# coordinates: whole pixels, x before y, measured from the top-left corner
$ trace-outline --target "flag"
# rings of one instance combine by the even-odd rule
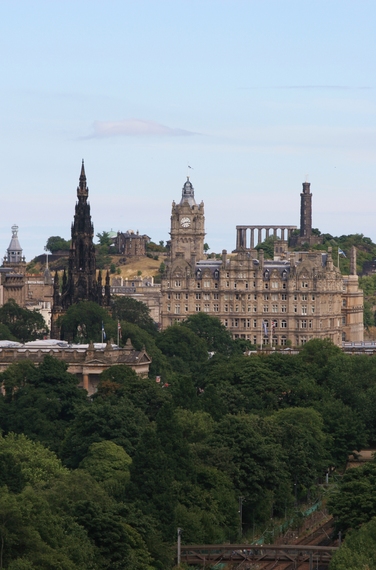
[[[106,340],[106,335],[104,327],[104,324],[102,320],[102,340]]]
[[[118,334],[119,338],[122,338],[122,334],[120,321],[118,319]]]
[[[268,336],[268,331],[267,322],[265,321],[263,321],[263,326],[264,336],[268,337],[266,336]]]
[[[338,255],[341,255],[346,258],[346,254],[344,252],[341,248],[338,248]]]

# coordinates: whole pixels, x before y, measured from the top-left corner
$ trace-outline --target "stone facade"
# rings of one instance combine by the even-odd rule
[[[127,257],[137,257],[146,255],[146,248],[147,244],[151,241],[149,236],[145,235],[140,235],[138,231],[136,233],[132,230],[128,230],[127,232],[118,232],[116,237],[114,241],[118,254],[121,254]]]
[[[113,365],[125,365],[131,367],[139,377],[147,377],[151,362],[150,358],[144,349],[140,351],[135,350],[129,338],[125,347],[121,348],[115,345],[98,343],[86,345],[70,345],[66,342],[53,340],[35,341],[23,344],[6,341],[0,341],[0,372],[3,372],[12,364],[27,360],[39,365],[47,354],[66,363],[69,372],[77,376],[79,386],[87,390],[90,396],[96,392],[101,373]]]
[[[342,340],[363,341],[363,293],[358,288],[356,274],[344,278],[333,262],[331,251],[324,253],[320,251],[288,252],[285,247],[281,258],[265,261],[262,249],[258,252],[240,241],[242,233],[237,230],[237,249],[232,256],[223,251],[221,260],[206,259],[203,253],[204,225],[204,204],[197,207],[192,192],[190,196],[191,204],[187,200],[184,186],[181,203],[172,205],[171,228],[171,253],[161,285],[161,325],[163,329],[197,312],[203,311],[219,318],[235,338],[244,338],[257,345],[299,346],[313,338],[330,338],[336,345],[341,345]]]

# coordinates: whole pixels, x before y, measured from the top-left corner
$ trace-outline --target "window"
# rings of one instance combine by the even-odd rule
[[[272,285],[271,283],[273,289],[277,289],[278,287],[278,282],[276,281],[272,281]]]
[[[264,305],[263,308],[263,312],[266,313],[270,310],[269,309],[268,305]]]
[[[247,319],[246,322],[247,329],[248,328],[252,327],[251,326],[251,319]]]
[[[179,280],[175,280],[175,287],[180,287],[181,285],[181,281]]]
[[[185,299],[188,300],[189,299],[189,295],[187,292],[185,295]]]
[[[287,342],[287,337],[283,335],[280,340],[280,342],[281,346],[286,346]]]
[[[210,281],[206,280],[204,282],[204,288],[210,288]]]
[[[286,301],[287,299],[287,294],[281,294],[281,299],[282,301]]]
[[[296,304],[293,308],[294,313],[297,313],[297,307]]]
[[[277,304],[273,304],[272,307],[272,311],[273,313],[277,313],[278,311],[278,306]]]
[[[237,286],[237,283],[234,283],[234,287],[236,290]]]
[[[275,294],[275,293],[271,295],[271,299],[274,301],[277,301],[278,299],[278,294]]]
[[[171,310],[171,306],[169,303],[167,306],[167,312],[170,312]]]
[[[216,289],[218,289],[218,284],[219,283],[215,282],[214,287]]]
[[[346,316],[342,316],[342,325],[346,325]]]
[[[281,307],[281,311],[282,313],[286,313],[287,311],[287,307],[286,305],[282,305]]]
[[[230,277],[230,273],[228,272],[226,272],[226,277],[229,278]]]
[[[204,312],[210,312],[210,305],[209,303],[205,303],[204,306]]]
[[[188,312],[189,308],[188,309],[188,305],[185,305],[185,312]]]
[[[228,304],[225,304],[224,307],[224,311],[227,312],[228,312]]]
[[[308,295],[306,294],[302,294],[301,296],[301,300],[303,301],[307,301],[308,297]]]
[[[301,287],[304,288],[308,288],[308,282],[304,281],[301,282]]]
[[[314,293],[311,297],[311,300],[314,301],[315,300],[315,296]]]
[[[241,295],[237,293],[235,295],[235,299],[238,300],[241,298]]]
[[[286,283],[283,283],[282,286],[283,289],[286,289]]]
[[[346,307],[347,303],[347,300],[344,298],[342,301],[342,306]]]
[[[305,315],[307,314],[307,307],[306,305],[302,305],[302,313],[300,314]]]
[[[239,312],[239,306],[237,303],[235,307],[235,312]]]
[[[248,305],[247,308],[247,312],[251,312],[251,305]]]
[[[225,327],[228,327],[228,319],[224,319],[224,321],[223,322]]]
[[[265,289],[269,289],[269,284],[267,283],[265,283],[264,286]]]
[[[238,327],[239,321],[239,319],[233,319],[233,325],[234,327]]]
[[[257,321],[255,318],[253,321],[253,327],[256,328],[257,328]]]
[[[295,302],[296,300],[297,302],[298,297],[297,294],[294,294],[293,298]]]
[[[176,293],[175,295],[175,299],[178,300],[180,300],[180,293]]]
[[[196,304],[195,308],[196,312],[200,312],[201,311],[201,307],[200,304]]]
[[[281,322],[281,328],[287,328],[287,322],[284,318]]]
[[[196,288],[199,289],[201,288],[201,283],[199,282],[196,283]]]
[[[229,287],[230,286],[230,282],[228,281],[226,281],[226,287]]]
[[[257,312],[257,308],[258,307],[254,306],[253,311],[256,312]]]
[[[311,307],[311,313],[314,314],[315,312],[315,307],[313,304]]]
[[[219,307],[218,303],[214,303],[213,308],[214,312],[219,312]]]
[[[263,299],[265,300],[269,300],[269,294],[263,294]]]
[[[248,283],[245,283],[245,289],[248,289]]]
[[[308,320],[304,319],[302,320],[301,321],[301,328],[306,329],[307,327],[307,321]]]
[[[204,293],[204,297],[203,295],[204,300],[210,300],[210,293]]]
[[[169,299],[171,299],[171,295],[169,292],[167,295],[167,299],[171,300]]]
[[[201,298],[201,293],[196,293],[196,300],[200,300]]]
[[[175,307],[175,314],[180,314],[180,304],[176,304]]]
[[[253,297],[254,297],[254,300],[257,300],[257,296],[255,293]]]
[[[311,330],[313,326],[313,321],[311,319],[308,321],[308,325]]]
[[[214,293],[213,295],[213,299],[218,299],[219,297],[218,293]]]

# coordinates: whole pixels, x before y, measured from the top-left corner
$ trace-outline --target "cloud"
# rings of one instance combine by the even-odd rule
[[[87,138],[100,138],[122,136],[189,136],[197,134],[183,129],[173,128],[151,121],[136,119],[126,119],[128,120],[116,121],[95,121],[93,124],[93,133]]]

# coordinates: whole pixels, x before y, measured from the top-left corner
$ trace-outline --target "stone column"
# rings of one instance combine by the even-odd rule
[[[83,373],[83,388],[87,391],[89,392],[89,374],[87,373]]]
[[[253,249],[254,249],[254,229],[251,229],[251,241],[250,248]]]
[[[258,240],[257,245],[261,243],[262,243],[262,228],[258,228]]]
[[[281,240],[284,241],[284,238],[285,228],[281,228]]]
[[[275,226],[273,229],[273,234],[274,238],[277,238],[277,229]]]
[[[237,231],[236,242],[236,249],[238,250],[240,246],[240,233],[241,231],[238,227]]]
[[[269,237],[269,234],[270,228],[266,228],[266,239],[270,238]]]

